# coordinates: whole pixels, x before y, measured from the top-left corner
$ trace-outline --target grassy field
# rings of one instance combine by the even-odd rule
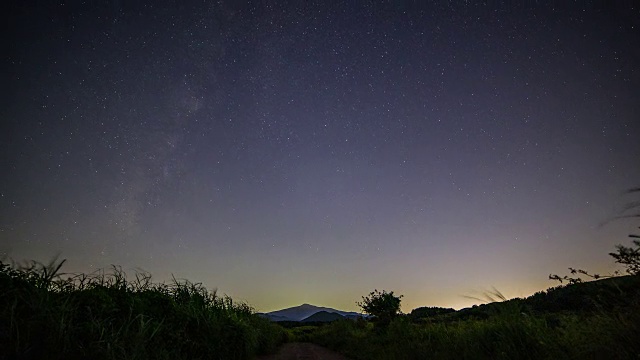
[[[45,265],[33,262],[24,267],[0,262],[0,359],[251,359],[256,355],[274,352],[284,341],[308,341],[331,348],[354,359],[640,359],[640,275],[626,276],[556,287],[535,294],[525,299],[515,299],[481,305],[457,311],[437,308],[420,308],[407,315],[400,315],[384,326],[364,319],[339,321],[323,325],[295,324],[287,329],[260,317],[247,305],[209,291],[199,284],[175,280],[170,284],[153,283],[149,274],[139,273],[129,280],[117,266],[107,273],[64,275],[60,273],[61,261]]]
[[[553,288],[547,291],[538,293],[526,299],[516,299],[478,306],[468,309],[424,317],[408,315],[399,316],[382,329],[367,321],[341,321],[311,329],[307,327],[290,330],[293,336],[303,341],[311,341],[338,351],[354,359],[640,359],[640,276],[635,275]]]
[[[25,266],[14,266],[0,261],[0,359],[250,359],[256,355],[275,351],[288,335],[283,328],[260,317],[246,304],[233,302],[231,298],[220,296],[198,284],[175,280],[169,285],[152,283],[149,274],[137,273],[134,279],[128,280],[122,271],[115,267],[108,273],[83,274],[62,276],[59,272],[63,262],[54,262],[47,265],[33,262]]]

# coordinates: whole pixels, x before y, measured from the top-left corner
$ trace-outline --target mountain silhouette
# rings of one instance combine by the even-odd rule
[[[363,316],[356,312],[347,312],[325,307],[321,307],[309,304],[301,304],[303,305],[265,313],[261,313],[260,315],[273,321],[302,321],[319,312],[334,313],[346,318],[355,318]],[[326,317],[326,315],[322,315],[320,316]]]

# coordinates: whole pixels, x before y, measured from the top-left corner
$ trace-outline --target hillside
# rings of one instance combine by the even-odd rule
[[[536,293],[526,298],[516,298],[504,301],[478,305],[456,311],[451,309],[429,308],[416,308],[409,316],[415,321],[425,320],[436,321],[440,320],[444,321],[459,320],[472,318],[483,319],[498,313],[506,307],[517,308],[519,312],[526,314],[537,314],[569,312],[574,313],[586,313],[629,306],[640,299],[640,276],[629,275],[575,284],[554,287]]]

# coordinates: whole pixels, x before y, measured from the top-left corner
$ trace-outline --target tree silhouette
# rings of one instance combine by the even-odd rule
[[[626,266],[626,272],[632,275],[640,275],[640,240],[633,240],[634,248],[621,245],[616,245],[617,253],[609,253],[609,255],[615,258],[615,262]],[[629,237],[636,238],[640,238],[640,235],[631,234]]]
[[[608,254],[614,258],[616,263],[623,264],[626,268],[626,272],[632,275],[640,275],[640,240],[632,240],[633,245],[635,245],[635,248],[621,245],[616,245],[617,252]],[[620,215],[615,219],[626,218],[640,218],[640,201],[631,201],[625,205]],[[628,189],[625,193],[629,194],[634,193],[640,193],[640,187]],[[629,237],[635,239],[640,239],[640,235],[634,234],[630,234]]]
[[[362,297],[363,301],[355,303],[366,313],[373,316],[376,323],[384,327],[390,323],[392,319],[400,314],[400,304],[402,296],[395,296],[393,291],[387,292],[384,290],[381,292],[376,289],[366,297]]]
[[[635,248],[627,247],[620,244],[616,245],[617,252],[608,253],[615,259],[615,262],[625,266],[627,274],[636,275],[640,275],[640,240],[631,240]],[[629,218],[640,218],[640,201],[629,201],[622,209],[619,214],[601,224],[602,226],[614,220]],[[617,270],[611,275],[606,275],[602,276],[598,274],[592,274],[584,270],[580,269],[569,268],[572,275],[580,274],[596,280],[600,278],[619,276],[620,274]],[[580,283],[584,281],[579,275],[575,277],[566,275],[561,277],[561,276],[554,274],[550,274],[549,279],[561,282],[566,281],[570,284]],[[624,194],[640,193],[640,186],[626,190]],[[640,239],[640,235],[630,233],[629,238]]]

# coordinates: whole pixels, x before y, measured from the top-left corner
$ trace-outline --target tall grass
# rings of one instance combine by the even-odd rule
[[[386,329],[374,329],[373,324],[344,321],[334,323],[318,328],[313,332],[304,335],[312,341],[334,349],[354,359],[559,359],[640,359],[640,298],[637,286],[637,279],[630,279],[628,289],[621,289],[616,299],[608,292],[595,291],[600,287],[595,284],[585,287],[595,295],[595,306],[583,311],[578,308],[550,312],[533,310],[526,300],[516,299],[431,318],[414,321],[407,315],[393,320]],[[601,285],[606,289],[612,282]]]
[[[393,320],[386,333],[356,328],[353,322],[345,321],[317,329],[311,336],[312,341],[334,349],[354,359],[605,359],[636,359],[640,353],[638,342],[638,324],[640,320],[636,314],[633,319],[601,315],[584,319],[570,316],[563,317],[558,327],[550,327],[543,317],[495,317],[485,320],[467,320],[451,323],[413,324],[406,317]]]
[[[255,355],[274,351],[287,335],[284,329],[256,315],[247,304],[234,302],[231,298],[209,291],[201,284],[175,279],[170,284],[152,283],[149,273],[139,272],[129,281],[121,268],[115,266],[108,272],[102,271],[91,274],[63,274],[59,272],[65,261],[54,261],[48,264],[33,262],[19,266],[0,262],[0,359],[249,359]]]

